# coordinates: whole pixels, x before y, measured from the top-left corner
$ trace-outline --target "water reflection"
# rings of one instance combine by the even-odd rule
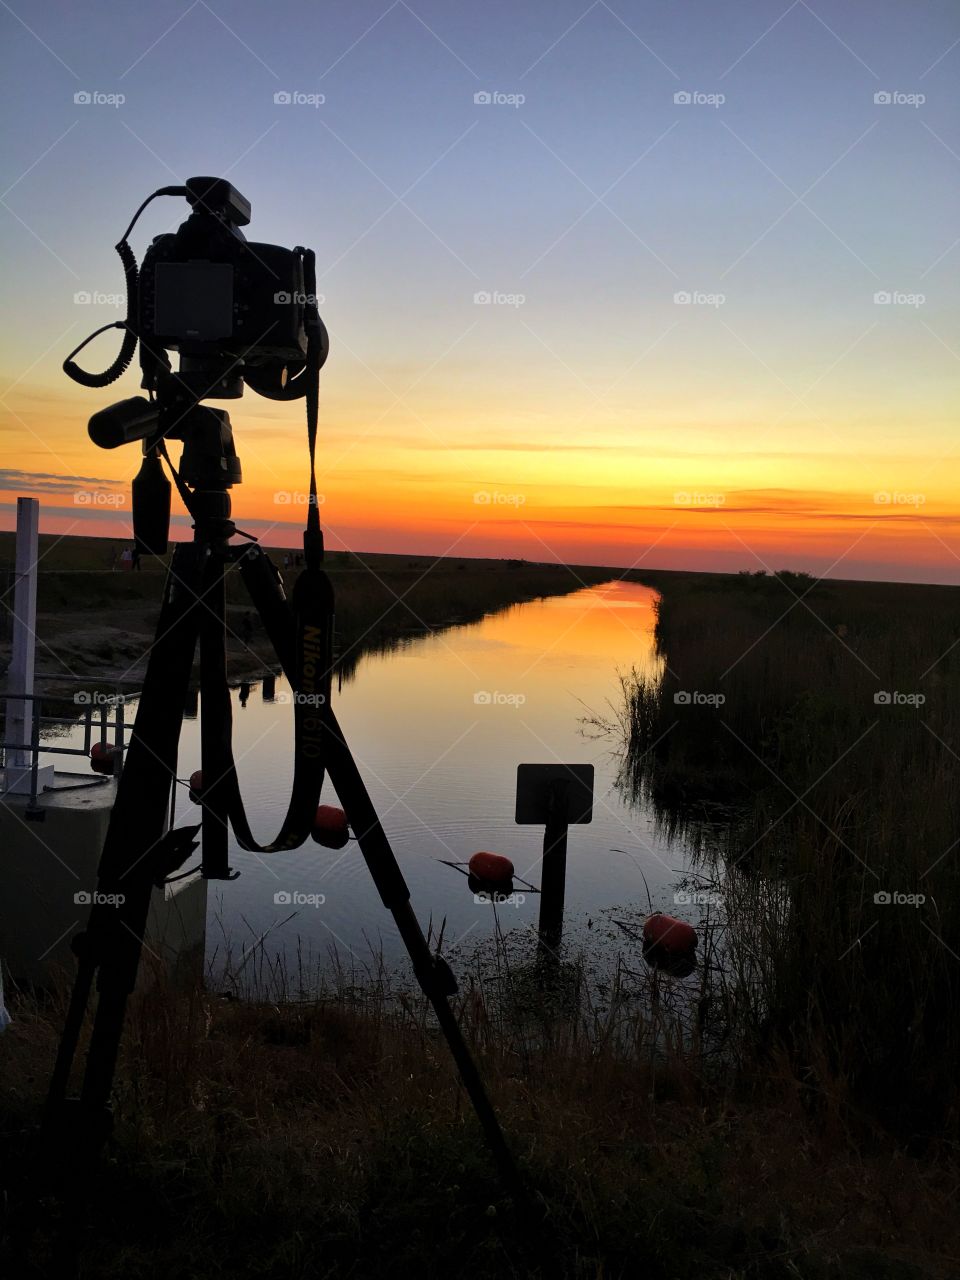
[[[637,584],[616,581],[567,596],[523,604],[474,624],[435,633],[382,653],[366,654],[336,695],[338,715],[410,889],[422,926],[443,934],[445,950],[459,951],[496,933],[536,936],[538,897],[518,893],[499,903],[471,891],[466,878],[443,862],[465,862],[479,849],[498,851],[513,860],[519,877],[539,886],[544,829],[514,824],[516,770],[519,763],[589,762],[595,766],[594,816],[591,825],[571,827],[566,868],[566,918],[570,940],[584,923],[612,909],[635,913],[648,905],[672,911],[674,889],[684,869],[682,852],[670,845],[647,804],[638,804],[618,786],[621,759],[614,743],[583,732],[583,718],[610,712],[620,695],[617,671],[634,668],[655,677],[661,667],[652,644],[655,592]],[[214,969],[278,965],[309,986],[309,975],[330,966],[333,953],[361,979],[404,958],[402,944],[380,902],[354,841],[337,853],[310,842],[298,851],[262,856],[231,847],[230,858],[241,879],[228,885],[211,885],[207,962]],[[235,756],[248,814],[258,839],[271,838],[284,817],[292,775],[292,708],[287,683],[278,677],[273,688],[234,689]],[[179,773],[185,779],[200,765],[199,722],[189,718],[183,725]],[[177,823],[196,822],[200,816],[183,785],[177,793]],[[322,802],[338,803],[328,783]]]

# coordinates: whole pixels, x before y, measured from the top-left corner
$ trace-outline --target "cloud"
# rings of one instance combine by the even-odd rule
[[[0,469],[0,490],[19,490],[34,494],[70,494],[84,486],[96,486],[100,488],[115,489],[122,483],[115,480],[87,476],[67,475],[11,469]]]

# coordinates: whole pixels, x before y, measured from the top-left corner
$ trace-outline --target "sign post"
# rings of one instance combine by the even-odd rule
[[[539,930],[541,945],[554,952],[561,942],[565,894],[565,880],[568,827],[572,824],[589,824],[592,819],[594,768],[588,764],[520,764],[517,773],[517,796],[515,820],[519,824],[544,825],[544,833]]]

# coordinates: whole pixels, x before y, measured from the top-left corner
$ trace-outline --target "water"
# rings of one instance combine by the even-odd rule
[[[619,695],[618,669],[657,670],[652,638],[654,593],[640,585],[616,581],[569,595],[520,605],[475,624],[452,628],[384,653],[366,655],[335,698],[339,718],[411,891],[413,906],[423,926],[444,927],[445,951],[479,943],[494,932],[494,907],[475,900],[464,876],[440,860],[464,862],[479,848],[501,852],[513,859],[520,877],[539,884],[543,830],[514,824],[516,768],[519,763],[592,762],[596,770],[593,822],[570,828],[567,863],[566,936],[613,909],[647,911],[647,885],[655,907],[670,910],[684,855],[656,833],[654,816],[618,794],[616,743],[584,733],[584,718],[609,712]],[[342,964],[365,970],[378,952],[391,967],[405,956],[390,915],[382,906],[354,841],[337,853],[310,842],[297,851],[260,857],[233,846],[231,863],[241,874],[237,882],[210,885],[207,960],[215,971],[229,948],[235,955],[261,938],[268,955],[282,955],[295,970],[298,951],[309,967],[328,964],[334,947]],[[277,833],[286,807],[292,770],[292,708],[287,702],[266,703],[256,686],[244,707],[234,692],[235,755],[247,812],[257,838],[265,842]],[[520,891],[513,903],[495,908],[503,931],[535,931],[540,898]],[[181,743],[181,777],[200,767],[199,723],[186,720]],[[183,787],[178,792],[177,823],[200,820]],[[337,803],[328,782],[322,801]],[[289,690],[278,678],[277,694]]]

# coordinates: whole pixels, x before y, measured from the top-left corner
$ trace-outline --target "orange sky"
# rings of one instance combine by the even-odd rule
[[[328,545],[370,551],[523,557],[538,560],[725,570],[792,567],[848,577],[882,577],[960,581],[960,534],[956,501],[957,463],[935,432],[912,455],[899,437],[863,439],[863,453],[832,449],[827,430],[807,417],[803,441],[791,432],[792,451],[760,424],[751,431],[713,411],[711,427],[670,422],[680,414],[670,403],[647,407],[648,423],[628,435],[622,424],[630,409],[603,412],[596,436],[578,424],[587,396],[552,394],[555,427],[547,439],[542,421],[531,423],[529,409],[509,416],[498,392],[477,391],[477,404],[461,403],[458,427],[449,425],[454,406],[442,385],[398,407],[396,394],[375,386],[358,362],[346,360],[346,370],[324,374],[319,480]],[[21,491],[40,494],[45,531],[127,536],[129,529],[129,480],[139,463],[137,446],[106,452],[95,449],[85,434],[86,416],[113,396],[60,386],[44,391],[22,382],[8,395],[3,427],[18,444],[0,496],[6,527],[12,527],[12,502]],[[246,478],[233,495],[238,519],[272,546],[297,545],[307,480],[301,406],[272,405],[249,393],[228,405]]]

